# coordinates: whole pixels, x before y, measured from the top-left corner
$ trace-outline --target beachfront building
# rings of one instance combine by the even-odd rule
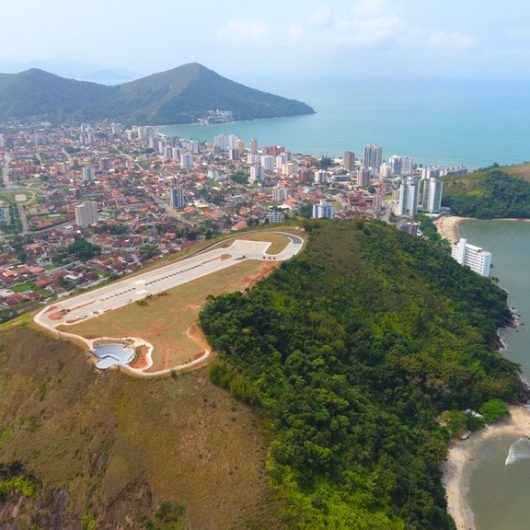
[[[486,277],[490,277],[491,273],[492,257],[491,253],[479,247],[469,244],[466,239],[461,238],[452,250],[452,257],[460,264],[468,267],[479,275]]]

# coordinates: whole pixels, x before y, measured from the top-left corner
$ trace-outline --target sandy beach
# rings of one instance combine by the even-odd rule
[[[443,480],[446,492],[449,513],[453,518],[458,530],[476,530],[473,514],[467,500],[472,463],[478,448],[483,441],[499,436],[506,435],[518,437],[530,436],[530,412],[526,406],[519,406],[510,408],[510,419],[473,434],[468,440],[456,442],[450,447],[447,460],[444,466],[444,476]]]
[[[452,244],[456,244],[460,238],[459,233],[459,225],[463,222],[472,219],[463,217],[451,216],[443,216],[438,219],[435,222],[438,231],[443,238],[448,240]]]

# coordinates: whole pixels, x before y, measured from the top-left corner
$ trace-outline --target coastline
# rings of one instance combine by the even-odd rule
[[[454,520],[457,530],[476,530],[474,516],[467,499],[472,469],[472,464],[475,459],[476,453],[481,444],[485,441],[496,437],[505,435],[517,437],[530,437],[530,411],[525,405],[510,407],[510,418],[504,421],[486,428],[471,435],[468,440],[455,442],[450,446],[446,462],[443,467],[443,483],[446,490],[447,506],[448,512]]]
[[[501,436],[530,437],[530,408],[524,405],[510,407],[510,418],[472,434],[467,440],[457,440],[452,443],[449,448],[446,461],[443,467],[443,483],[446,491],[447,511],[454,520],[457,530],[477,530],[473,513],[468,500],[469,487],[477,452],[483,442]],[[454,216],[442,216],[435,223],[439,234],[453,245],[457,243],[460,238],[460,225],[467,221],[471,221],[476,219]],[[520,316],[514,309],[510,307],[513,317],[512,326],[517,327],[520,322]],[[499,334],[499,351],[506,351],[507,345]],[[494,221],[519,221],[530,222],[530,219],[502,218]]]

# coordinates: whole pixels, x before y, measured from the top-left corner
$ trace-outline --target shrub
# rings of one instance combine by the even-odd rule
[[[498,421],[509,416],[509,410],[507,404],[503,401],[499,399],[491,399],[483,404],[478,411],[483,415],[484,419],[488,424],[497,422]]]

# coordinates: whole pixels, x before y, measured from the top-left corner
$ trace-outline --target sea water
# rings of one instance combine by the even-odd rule
[[[283,145],[292,151],[317,155],[342,156],[345,150],[352,150],[361,157],[364,144],[377,143],[383,146],[386,155],[398,154],[413,156],[421,163],[464,164],[471,168],[482,167],[494,163],[516,163],[529,159],[528,139],[530,135],[530,81],[505,82],[480,80],[369,80],[361,78],[335,79],[321,80],[295,79],[245,80],[259,88],[304,101],[313,106],[318,113],[306,116],[237,122],[207,126],[193,125],[169,126],[161,129],[168,134],[210,141],[218,134],[235,134],[247,141],[255,137],[261,145]]]
[[[530,530],[530,439],[511,436],[502,436],[485,441],[480,447],[471,466],[469,497],[470,506],[475,515],[475,522],[478,530]],[[506,345],[504,355],[522,365],[522,376],[530,380],[530,223],[505,221],[474,221],[464,223],[461,227],[462,236],[468,238],[471,243],[481,246],[492,252],[494,266],[493,273],[498,279],[501,286],[509,292],[509,303],[521,314],[521,325],[517,330],[511,329],[503,331],[503,339]]]

